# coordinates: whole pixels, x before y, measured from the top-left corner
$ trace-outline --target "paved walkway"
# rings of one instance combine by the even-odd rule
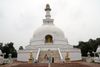
[[[13,67],[48,67],[48,64],[44,63],[40,64],[42,63],[37,63],[31,64],[25,63],[27,64],[22,64],[14,66],[10,66]]]
[[[80,64],[87,65],[91,67],[100,67],[100,62],[99,64],[97,63],[93,63],[83,62],[79,62]]]
[[[51,67],[89,67],[91,66],[81,64],[79,63],[57,63],[55,64],[51,64]]]
[[[94,63],[80,62],[72,62],[68,63],[54,63],[50,64],[50,67],[100,67],[100,64]],[[36,63],[32,64],[26,63],[22,63],[16,62],[18,63],[8,64],[4,65],[0,65],[0,67],[48,67],[48,64],[46,63]]]

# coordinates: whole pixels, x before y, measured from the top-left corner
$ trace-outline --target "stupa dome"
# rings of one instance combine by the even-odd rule
[[[43,38],[47,35],[49,35],[54,36],[52,37],[56,39],[63,38],[65,37],[63,31],[54,25],[43,25],[37,29],[36,30],[33,35],[33,36],[35,39],[39,38]]]

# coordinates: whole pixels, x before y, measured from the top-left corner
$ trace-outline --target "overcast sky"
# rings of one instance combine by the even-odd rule
[[[42,25],[42,19],[46,18],[45,17],[45,12],[44,10],[47,3],[49,3],[52,10],[51,13],[52,17],[54,20],[54,24],[64,31],[65,35],[69,42],[69,44],[73,45],[77,45],[79,41],[88,41],[90,38],[95,39],[99,37],[100,37],[100,0],[0,0],[0,42],[6,43],[11,41],[15,43],[14,45],[16,49],[18,49],[20,45],[25,46],[29,44],[30,40],[32,37],[34,32],[38,27]]]

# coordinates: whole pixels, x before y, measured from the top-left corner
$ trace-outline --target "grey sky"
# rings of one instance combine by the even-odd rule
[[[32,37],[34,32],[42,23],[42,19],[46,18],[45,17],[45,13],[44,9],[46,4],[49,3],[52,10],[51,13],[52,17],[54,20],[55,25],[62,29],[64,31],[65,35],[68,39],[69,43],[72,45],[77,45],[79,40],[86,41],[91,38],[94,39],[98,37],[100,37],[100,0],[0,0],[0,42],[6,43],[11,41],[15,43],[16,50],[21,45],[25,46],[29,44],[29,42]]]

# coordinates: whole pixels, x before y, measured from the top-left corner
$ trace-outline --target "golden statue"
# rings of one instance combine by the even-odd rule
[[[32,63],[33,61],[32,52],[30,52],[30,56],[29,61],[28,63]]]
[[[69,52],[67,52],[65,57],[65,61],[68,62],[70,61],[69,54]]]
[[[45,38],[45,42],[48,43],[52,43],[53,42],[52,37],[51,35],[47,35]]]
[[[51,37],[48,37],[48,38],[47,42],[50,43],[51,43]]]

